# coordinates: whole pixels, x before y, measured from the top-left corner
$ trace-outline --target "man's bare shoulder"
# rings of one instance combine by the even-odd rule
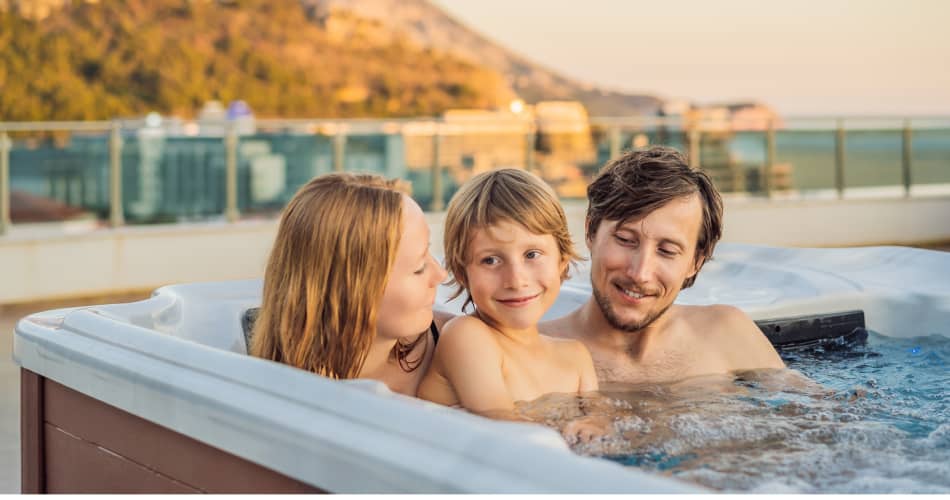
[[[545,334],[542,334],[541,337],[558,355],[577,356],[578,353],[587,352],[587,348],[581,341],[573,339],[561,337],[556,337]]]
[[[736,307],[728,305],[718,304],[712,305],[682,305],[676,306],[678,310],[679,315],[692,326],[701,326],[705,330],[727,331],[738,326],[745,327],[750,324],[754,325],[751,320],[743,311]]]
[[[576,326],[575,311],[563,317],[548,321],[543,322],[538,324],[538,329],[540,333],[548,337],[562,339],[580,339],[579,330]]]
[[[784,364],[767,338],[747,314],[737,307],[726,305],[709,305],[707,306],[682,306],[683,317],[688,323],[691,331],[709,345],[714,347],[728,358],[734,369],[783,368]]]

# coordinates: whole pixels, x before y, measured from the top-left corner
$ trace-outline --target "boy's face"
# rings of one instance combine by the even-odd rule
[[[567,265],[566,259],[562,258],[555,237],[549,234],[543,235],[533,234],[520,224],[508,221],[502,221],[485,228],[479,228],[474,232],[469,248],[469,258],[466,267],[467,287],[481,318],[492,326],[504,331],[515,331],[535,328],[543,315],[555,301],[560,290],[561,276]]]

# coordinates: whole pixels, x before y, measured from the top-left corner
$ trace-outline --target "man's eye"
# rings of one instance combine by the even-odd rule
[[[634,243],[633,239],[626,238],[618,235],[614,235],[615,239],[621,244],[624,245],[629,245]]]
[[[660,254],[664,256],[671,257],[677,255],[677,252],[674,250],[663,248],[661,248],[658,250]]]

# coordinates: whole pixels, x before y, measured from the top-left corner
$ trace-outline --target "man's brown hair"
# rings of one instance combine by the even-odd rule
[[[655,146],[647,149],[631,151],[608,163],[597,175],[587,190],[589,202],[586,219],[586,238],[591,241],[603,220],[616,221],[620,224],[641,219],[672,200],[698,194],[702,204],[702,220],[694,257],[701,268],[704,263],[711,259],[715,246],[722,234],[722,223],[723,209],[721,197],[706,172],[690,167],[685,157],[675,149],[663,146]],[[695,274],[683,282],[683,289],[691,286],[695,280]]]

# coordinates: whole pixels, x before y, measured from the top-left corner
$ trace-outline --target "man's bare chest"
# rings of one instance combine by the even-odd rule
[[[590,349],[598,377],[602,382],[643,383],[657,383],[678,381],[689,377],[722,371],[722,363],[718,356],[710,355],[704,357],[704,353],[694,349],[671,347],[653,351],[645,356],[635,356],[623,350]]]

